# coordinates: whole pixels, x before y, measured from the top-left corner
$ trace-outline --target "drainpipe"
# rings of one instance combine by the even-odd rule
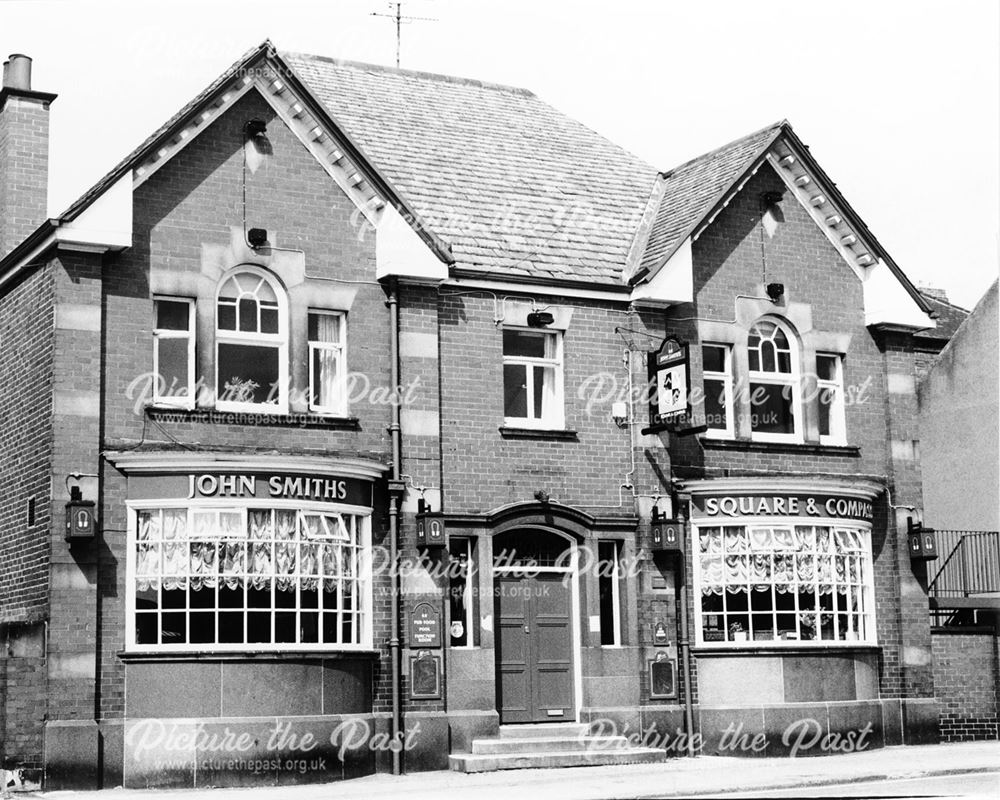
[[[399,570],[397,570],[400,504],[406,485],[400,480],[401,468],[401,455],[399,341],[398,284],[394,277],[389,284],[386,304],[389,308],[390,328],[391,404],[391,422],[389,427],[392,449],[392,472],[389,484],[389,519],[391,598],[390,647],[392,695],[392,741],[394,745],[401,745],[400,638],[399,623],[400,615]],[[392,771],[395,776],[401,774],[400,746],[392,747]]]
[[[691,681],[688,612],[686,576],[686,553],[682,552],[679,556],[678,561],[677,579],[680,596],[679,600],[680,622],[680,642],[684,687],[685,723],[688,757],[695,757],[693,738],[694,733],[693,712],[693,701]],[[683,531],[688,532],[687,517],[684,500],[679,495],[677,499],[678,517]],[[691,536],[685,536],[686,541]]]

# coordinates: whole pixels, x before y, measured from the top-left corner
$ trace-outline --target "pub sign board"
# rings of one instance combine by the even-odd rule
[[[414,648],[438,648],[442,647],[441,632],[441,613],[428,602],[421,602],[416,604],[411,615],[409,645]]]
[[[735,495],[692,495],[692,517],[726,518],[743,517],[813,517],[838,518],[872,522],[874,510],[872,500],[819,493],[756,493]]]
[[[282,472],[213,472],[130,475],[128,481],[129,500],[156,499],[202,500],[206,499],[293,500],[316,504],[341,504],[365,507],[373,506],[373,485],[371,481],[350,477]]]
[[[694,426],[691,413],[690,396],[689,346],[672,337],[666,337],[658,350],[649,352],[647,360],[648,380],[649,426],[640,431],[644,434],[672,431],[680,436],[703,431],[704,427]]]
[[[425,650],[421,650],[410,657],[409,669],[410,675],[410,699],[441,699],[441,676],[440,657]]]

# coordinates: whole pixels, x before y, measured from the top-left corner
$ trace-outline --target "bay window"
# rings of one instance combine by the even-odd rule
[[[870,529],[866,526],[793,524],[698,525],[696,540],[696,617],[699,644],[724,646],[747,643],[776,645],[805,642],[823,644],[874,643],[875,633]]]
[[[564,427],[562,375],[562,342],[560,333],[530,329],[505,328],[503,332],[503,380],[505,425],[557,429]]]
[[[128,647],[135,650],[218,650],[347,649],[371,645],[368,517],[320,508],[249,505],[162,506],[134,510],[130,529]]]
[[[216,352],[217,405],[220,410],[283,413],[287,407],[287,383],[288,367],[286,305],[284,292],[273,277],[258,268],[242,267],[221,282],[217,299]]]
[[[194,404],[195,364],[195,327],[194,301],[190,299],[159,297],[154,299],[154,321],[153,337],[154,349],[152,399],[155,405],[192,408]]]
[[[750,401],[750,425],[752,438],[764,441],[800,441],[802,436],[800,407],[801,403],[798,360],[799,356],[793,337],[776,321],[765,319],[753,324],[748,337],[748,357]]]

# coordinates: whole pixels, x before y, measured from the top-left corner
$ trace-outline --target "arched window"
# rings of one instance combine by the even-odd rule
[[[287,351],[287,306],[284,290],[273,276],[256,267],[241,266],[220,281],[217,300],[216,355],[217,406],[221,410],[246,410],[280,413],[287,411],[288,356]]]
[[[750,395],[750,411],[751,431],[754,438],[780,441],[801,440],[801,405],[799,355],[795,336],[778,320],[766,318],[756,322],[750,329],[747,342]]]

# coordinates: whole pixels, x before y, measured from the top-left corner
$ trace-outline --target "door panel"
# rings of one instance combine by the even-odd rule
[[[563,574],[544,573],[530,576],[497,574],[495,578],[496,596],[498,687],[498,706],[502,723],[555,721],[575,719],[571,606],[570,585]]]
[[[523,591],[524,578],[514,575],[496,575],[495,580],[497,595],[496,607],[498,687],[502,722],[530,722],[531,688],[528,640],[524,632],[527,621],[528,610]]]

